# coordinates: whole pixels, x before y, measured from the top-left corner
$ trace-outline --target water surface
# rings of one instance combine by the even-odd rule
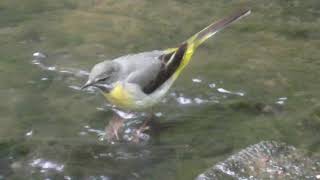
[[[127,179],[191,179],[214,164],[245,147],[263,140],[279,140],[298,147],[314,158],[319,156],[320,148],[319,132],[320,124],[320,52],[320,4],[319,0],[295,1],[213,1],[209,0],[193,1],[185,0],[149,1],[145,0],[135,1],[96,0],[81,2],[70,0],[43,1],[31,0],[5,0],[0,2],[0,108],[1,116],[0,139],[0,178],[23,179]],[[127,54],[175,46],[213,21],[231,13],[247,2],[252,8],[252,14],[217,35],[199,48],[190,64],[163,101],[155,110],[160,116],[155,119],[163,128],[152,136],[147,143],[140,144],[120,143],[113,145],[99,139],[99,133],[103,132],[113,114],[109,104],[96,91],[79,91],[78,87],[85,81],[86,72],[97,62]],[[44,69],[34,64],[33,52],[43,52],[47,57],[43,62],[48,68]]]

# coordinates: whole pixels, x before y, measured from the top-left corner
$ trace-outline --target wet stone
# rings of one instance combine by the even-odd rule
[[[320,173],[319,159],[306,157],[305,155],[294,147],[285,144],[272,141],[263,141],[257,144],[252,145],[231,156],[222,162],[218,163],[198,176],[195,180],[205,180],[228,179],[298,179],[317,179],[317,177]]]

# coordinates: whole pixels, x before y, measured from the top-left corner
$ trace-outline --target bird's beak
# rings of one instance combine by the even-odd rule
[[[91,85],[98,88],[104,92],[110,92],[113,88],[113,86],[111,85],[106,84],[102,84],[96,83],[98,84]]]
[[[89,80],[81,87],[81,91],[82,90],[88,87],[93,85],[95,83]]]
[[[105,92],[110,92],[113,87],[112,85],[104,84],[94,83],[96,82],[92,81],[88,80],[81,88],[81,90],[82,90],[90,86],[92,86],[96,87]]]

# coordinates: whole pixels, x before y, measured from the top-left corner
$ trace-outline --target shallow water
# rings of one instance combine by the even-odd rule
[[[1,124],[0,131],[0,179],[26,179],[132,179],[192,179],[212,165],[245,147],[263,140],[279,140],[298,147],[314,158],[319,157],[320,149],[319,131],[320,125],[320,60],[320,2],[316,0],[301,1],[297,0],[289,1],[208,1],[169,0],[165,1],[132,1],[96,0],[81,2],[70,0],[43,1],[31,0],[5,0],[0,2],[0,99]],[[163,101],[155,109],[158,115],[156,121],[161,128],[151,135],[148,142],[139,144],[125,143],[111,144],[105,141],[100,141],[100,136],[113,115],[110,105],[95,90],[79,91],[79,87],[85,80],[87,71],[97,62],[131,53],[171,47],[179,43],[213,21],[229,14],[246,3],[252,7],[252,14],[218,34],[199,48],[190,64]],[[38,51],[48,56],[41,61],[43,66],[36,65],[33,56]]]

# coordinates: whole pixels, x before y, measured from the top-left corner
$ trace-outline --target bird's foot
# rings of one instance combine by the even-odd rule
[[[119,135],[122,130],[123,130],[124,124],[124,120],[118,117],[115,117],[111,119],[111,120],[105,128],[105,132],[104,139],[105,139],[109,142],[119,141],[121,139]]]
[[[151,138],[150,137],[148,134],[144,133],[145,131],[150,130],[150,126],[146,125],[148,124],[143,124],[142,126],[135,130],[135,132],[133,134],[133,142],[138,143],[140,143],[142,141],[147,141]]]
[[[130,137],[126,139],[132,143],[137,144],[141,144],[142,142],[142,144],[149,141],[150,137],[151,136],[143,132],[137,131],[139,130],[135,130],[130,136]]]
[[[109,122],[105,129],[105,134],[98,139],[102,140],[106,140],[110,143],[113,144],[117,142],[121,142],[122,141],[132,143],[144,143],[149,141],[150,137],[151,136],[144,132],[151,130],[151,119],[150,117],[145,120],[140,127],[134,127],[132,123],[131,124],[127,121],[124,119],[116,115]]]

